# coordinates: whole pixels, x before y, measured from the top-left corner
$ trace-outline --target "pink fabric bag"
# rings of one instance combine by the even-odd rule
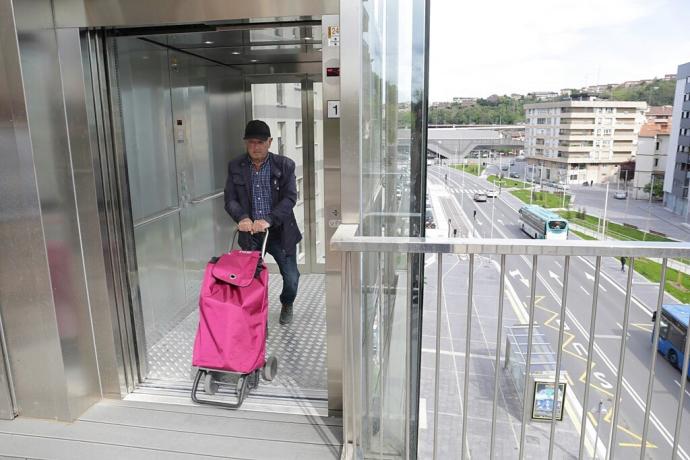
[[[265,349],[268,313],[268,271],[263,263],[260,251],[246,251],[236,250],[221,256],[215,263],[210,262],[206,267],[199,298],[199,324],[194,346],[192,365],[201,368],[243,373],[249,373],[263,366],[265,361]],[[255,276],[258,264],[262,264],[262,269],[259,275]]]

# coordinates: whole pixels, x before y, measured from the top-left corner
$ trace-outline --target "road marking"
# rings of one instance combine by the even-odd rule
[[[445,350],[441,350],[439,354],[456,357],[465,357],[467,353],[463,352],[458,352]],[[496,361],[494,357],[478,354],[471,354],[471,358],[483,359],[492,361]],[[423,348],[421,352],[426,353],[434,354],[436,353],[435,349]]]
[[[511,277],[515,278],[517,277],[520,282],[522,282],[526,287],[530,286],[528,281],[522,274],[519,269],[514,269],[509,272],[509,273]]]
[[[595,277],[587,272],[585,272],[585,273],[587,280],[592,281],[594,281]]]
[[[676,383],[676,384],[680,389],[681,385],[679,381],[674,379],[674,383]],[[685,393],[690,397],[690,392],[686,389]]]
[[[621,340],[622,336],[621,335],[613,334],[595,334],[595,339],[604,339]],[[627,337],[630,337],[629,333]]]
[[[563,287],[563,283],[560,281],[559,276],[550,270],[549,271],[549,277],[553,279],[562,287]]]
[[[582,291],[587,295],[590,295],[588,290],[586,289],[581,285],[579,286]]]

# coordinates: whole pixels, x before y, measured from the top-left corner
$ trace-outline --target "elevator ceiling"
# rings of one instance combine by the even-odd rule
[[[234,66],[289,63],[321,62],[321,25],[309,25],[291,25],[268,27],[254,27],[222,29],[211,31],[206,31],[150,35],[141,38],[153,43],[179,50],[226,65]]]

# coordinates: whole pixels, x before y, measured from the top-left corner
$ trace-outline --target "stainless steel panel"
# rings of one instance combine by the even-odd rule
[[[157,213],[163,210],[179,206],[177,174],[174,146],[171,96],[170,91],[170,67],[169,50],[135,38],[121,38],[116,41],[117,53],[117,67],[120,99],[129,185],[133,219],[136,221]]]
[[[179,216],[177,213],[135,229],[139,286],[145,332],[145,343],[147,348],[151,347],[189,313],[186,303],[186,290]]]
[[[327,331],[328,387],[328,404],[330,413],[338,414],[343,410],[343,379],[345,362],[343,361],[344,345],[342,314],[343,305],[341,272],[342,266],[342,255],[334,251],[327,245],[325,249]],[[340,119],[330,119],[322,115],[323,137],[323,224],[325,242],[329,242],[342,218],[341,195],[341,158]],[[340,47],[326,46],[321,49],[323,58],[321,74],[323,75],[321,86],[322,93],[320,110],[322,114],[327,113],[327,100],[341,100],[340,78],[326,77],[326,66],[338,67],[340,63]],[[323,15],[322,20],[322,44],[325,36],[327,45],[327,33],[329,27],[339,25],[339,17],[335,15]],[[348,189],[348,196],[355,196],[355,189]],[[348,185],[356,187],[356,183]]]
[[[65,104],[75,192],[84,263],[84,270],[87,280],[87,294],[90,307],[93,331],[96,348],[102,394],[117,396],[121,395],[118,375],[110,299],[107,285],[96,190],[96,183],[92,161],[88,124],[89,125],[85,91],[86,80],[82,63],[80,32],[75,29],[60,29],[57,34],[65,96]]]
[[[12,95],[18,130],[11,145],[17,146],[13,154],[1,156],[9,162],[1,168],[12,176],[7,182],[15,211],[10,234],[1,239],[12,246],[2,251],[4,276],[0,278],[11,281],[10,286],[3,286],[3,318],[8,332],[7,343],[20,409],[26,415],[72,420],[100,397],[100,391],[87,290],[74,176],[72,172],[73,155],[68,140],[65,98],[73,95],[64,91],[56,35],[42,19],[52,18],[50,2],[15,3],[17,23],[27,27],[18,30],[18,40],[7,38],[4,43],[14,42],[13,61],[7,66],[13,88]],[[18,74],[20,67],[23,75],[23,96]],[[31,127],[29,144],[26,129],[26,121]],[[21,63],[16,62],[17,42]],[[3,217],[13,215],[2,210]],[[45,380],[54,383],[46,388]],[[33,24],[43,28],[33,30]],[[23,114],[26,103],[26,120]]]
[[[115,26],[126,27],[171,24],[186,24],[213,21],[250,20],[256,22],[261,18],[265,19],[307,17],[338,13],[339,2],[335,0],[301,0],[297,2],[278,2],[271,0],[256,0],[251,2],[219,0],[149,0],[144,2],[137,0],[62,0],[55,3],[55,19],[59,27],[84,27]]]

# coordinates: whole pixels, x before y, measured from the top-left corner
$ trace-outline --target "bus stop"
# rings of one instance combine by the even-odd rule
[[[527,367],[528,334],[529,324],[517,324],[507,328],[505,361],[504,366],[508,371],[521,400],[525,397],[524,383],[528,381],[527,400],[522,402],[529,404],[532,420],[544,420],[548,421],[552,420],[555,386],[556,362],[556,356],[547,339],[537,324],[533,325],[532,348],[529,371]],[[559,378],[556,414],[556,420],[562,421],[567,385],[566,372],[561,370]],[[525,379],[525,373],[529,373],[529,378]]]

